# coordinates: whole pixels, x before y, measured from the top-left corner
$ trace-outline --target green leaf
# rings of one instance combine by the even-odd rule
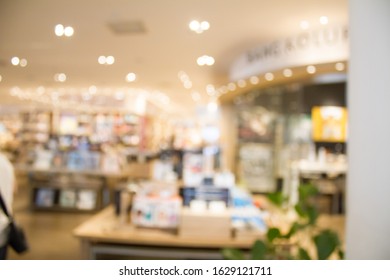
[[[231,248],[226,248],[221,251],[222,255],[225,260],[244,260],[245,258],[243,252],[237,249]]]
[[[276,238],[280,238],[281,236],[280,230],[277,228],[269,228],[268,232],[267,233],[267,238],[269,242],[271,242]]]
[[[345,255],[343,250],[341,249],[339,249],[338,252],[339,259],[342,259],[340,260],[344,259],[344,255]]]
[[[323,260],[328,259],[329,257],[340,243],[337,234],[330,230],[322,230],[318,235],[314,237],[314,241],[316,246],[317,251],[318,259]]]
[[[253,245],[251,251],[251,259],[254,260],[264,260],[267,251],[267,247],[265,243],[263,241],[259,240],[257,240]]]
[[[319,191],[318,191],[317,187],[316,187],[312,184],[301,184],[298,189],[299,191],[300,200],[302,201],[306,201],[309,198],[317,195]]]
[[[268,199],[275,205],[281,207],[285,201],[286,199],[283,194],[282,192],[274,192],[276,193],[271,193],[267,195]]]
[[[299,259],[302,260],[311,260],[311,259],[307,251],[304,249],[300,247],[299,250]]]
[[[315,225],[316,222],[319,215],[319,214],[316,208],[311,206],[307,208],[307,213],[309,220],[309,224],[311,225]]]
[[[301,218],[303,218],[307,216],[307,214],[304,207],[302,203],[299,203],[295,205],[295,209],[298,214]]]
[[[298,222],[294,222],[289,231],[286,235],[283,236],[283,237],[288,239],[292,236],[298,231],[306,227],[306,225],[299,224]]]

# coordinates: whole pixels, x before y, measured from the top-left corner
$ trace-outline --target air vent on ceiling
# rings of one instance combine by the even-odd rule
[[[146,29],[144,24],[142,21],[136,20],[119,20],[117,21],[110,22],[109,21],[108,26],[113,33],[120,35],[142,34],[146,33]]]

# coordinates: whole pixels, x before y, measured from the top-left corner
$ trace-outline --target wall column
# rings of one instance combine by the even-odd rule
[[[348,147],[349,169],[347,181],[346,259],[390,259],[390,28],[390,0],[349,0],[350,18],[350,55],[347,99],[349,111],[349,130]]]

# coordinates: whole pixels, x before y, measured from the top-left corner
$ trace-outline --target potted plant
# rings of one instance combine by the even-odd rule
[[[276,215],[286,215],[292,210],[295,217],[292,222],[289,223],[287,227],[277,226],[270,226],[267,231],[264,239],[255,241],[250,251],[249,258],[241,250],[229,248],[222,249],[222,253],[225,259],[235,259],[233,260],[248,259],[261,260],[268,259],[272,260],[283,259],[298,259],[305,260],[316,259],[323,260],[331,258],[344,259],[344,254],[340,240],[337,233],[329,229],[321,228],[318,224],[319,211],[316,206],[315,199],[318,194],[318,190],[313,184],[303,184],[299,186],[299,198],[298,202],[293,208],[286,206],[287,198],[280,192],[272,193],[267,196],[268,200],[275,206],[279,213]]]

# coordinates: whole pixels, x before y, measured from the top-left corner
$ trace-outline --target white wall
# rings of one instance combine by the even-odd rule
[[[347,216],[346,259],[390,259],[390,0],[350,0],[350,56],[348,90],[349,126],[348,154],[349,160],[349,168],[347,190]]]

